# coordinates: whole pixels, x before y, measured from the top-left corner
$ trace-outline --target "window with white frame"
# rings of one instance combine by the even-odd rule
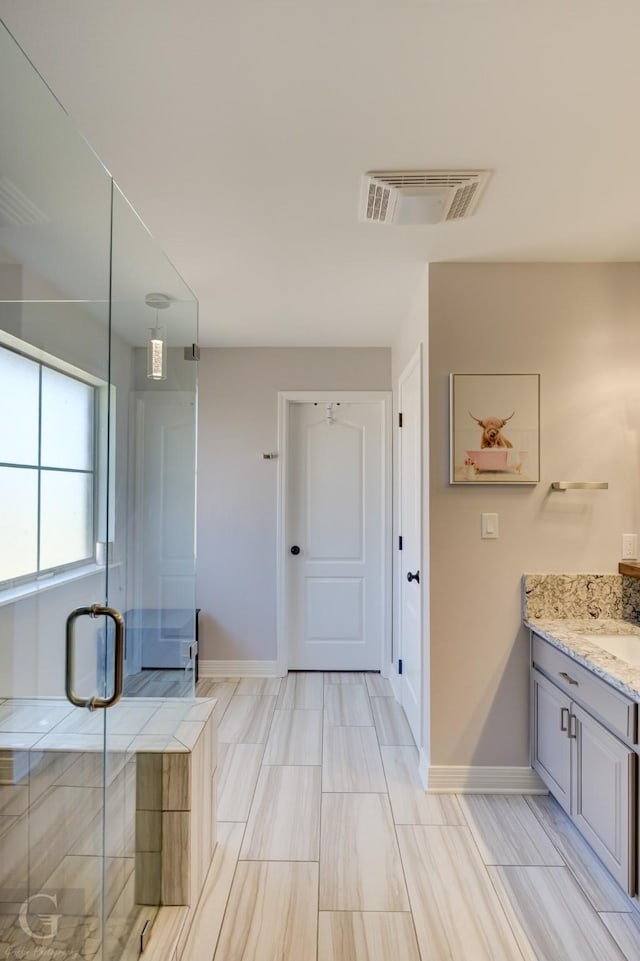
[[[0,585],[5,587],[89,562],[95,557],[95,448],[96,388],[93,384],[17,351],[0,345]]]

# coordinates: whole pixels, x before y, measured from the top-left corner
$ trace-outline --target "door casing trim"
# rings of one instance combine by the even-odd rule
[[[277,585],[277,658],[276,663],[278,676],[286,676],[288,669],[289,655],[286,630],[286,579],[284,575],[287,546],[286,532],[287,518],[287,471],[289,452],[288,438],[290,405],[295,402],[314,403],[335,403],[339,401],[355,403],[377,403],[382,405],[383,417],[383,475],[382,479],[383,497],[383,591],[384,617],[382,649],[380,653],[380,668],[382,675],[388,678],[391,664],[392,618],[391,586],[392,582],[392,432],[391,427],[392,391],[315,390],[311,391],[278,391],[277,521],[276,571]]]
[[[419,588],[421,593],[420,604],[419,644],[420,662],[418,741],[422,742],[424,726],[424,695],[425,669],[423,643],[424,624],[425,584],[426,569],[423,546],[423,512],[422,495],[424,480],[424,468],[423,447],[424,443],[423,402],[423,369],[422,344],[419,344],[398,378],[397,396],[400,409],[402,386],[417,368],[420,379],[420,438],[421,446],[418,452],[419,462],[418,495],[420,507],[420,529],[418,533],[419,553],[419,568],[421,572],[422,582]],[[402,591],[403,581],[402,558],[398,554],[396,587],[397,593],[397,610],[396,623],[397,635],[394,639],[393,652],[400,658],[404,658],[403,645],[403,618]],[[397,506],[398,532],[403,533],[402,500],[402,484],[403,480],[402,459],[402,433],[400,428],[396,428],[398,437],[397,452]],[[397,684],[396,697],[401,705],[403,700],[402,691],[402,680],[396,669]]]

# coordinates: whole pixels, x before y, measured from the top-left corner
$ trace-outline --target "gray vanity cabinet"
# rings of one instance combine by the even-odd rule
[[[531,742],[532,766],[616,880],[632,896],[636,891],[636,752],[620,738],[635,742],[635,705],[601,679],[583,669],[564,654],[534,635],[532,647],[531,691]]]
[[[571,743],[567,736],[571,700],[559,689],[536,670],[532,670],[532,765],[558,802],[569,815],[571,811]]]
[[[630,894],[634,893],[632,871],[633,863],[631,842],[635,833],[632,821],[635,780],[635,753],[575,703],[571,709],[572,745],[572,776],[571,815],[577,827],[616,880]]]

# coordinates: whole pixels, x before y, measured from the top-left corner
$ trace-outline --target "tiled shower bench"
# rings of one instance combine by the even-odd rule
[[[83,889],[86,916],[96,914],[100,896],[103,817],[106,830],[107,878],[107,915],[128,916],[136,905],[196,905],[216,846],[216,701],[212,699],[124,699],[106,712],[73,708],[64,698],[0,699],[0,837],[12,839],[2,846],[9,854],[0,866],[0,899],[16,905],[46,887]],[[108,724],[106,763],[103,767],[103,725]],[[107,785],[105,811],[102,788],[105,776]],[[0,904],[1,913],[8,913],[10,904]]]

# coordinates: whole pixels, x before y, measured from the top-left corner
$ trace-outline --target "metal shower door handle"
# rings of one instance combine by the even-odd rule
[[[66,664],[65,689],[67,698],[76,707],[88,707],[90,711],[100,708],[107,708],[112,706],[120,699],[123,690],[124,670],[124,645],[125,627],[123,615],[116,609],[95,604],[89,607],[77,608],[69,614],[66,624]],[[115,648],[114,691],[110,698],[102,698],[94,696],[90,698],[79,697],[73,690],[73,683],[75,659],[75,623],[78,618],[84,616],[94,617],[105,616],[113,620],[115,627]]]

